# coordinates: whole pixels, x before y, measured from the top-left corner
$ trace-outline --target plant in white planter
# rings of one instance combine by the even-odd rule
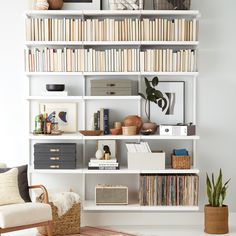
[[[230,179],[223,184],[223,180],[221,168],[219,174],[219,175],[216,180],[213,173],[212,174],[211,181],[207,173],[206,179],[206,183],[208,200],[209,204],[205,206],[204,210],[205,216],[205,227],[204,231],[207,233],[214,234],[224,234],[228,233],[229,229],[228,228],[228,206],[223,204],[226,196],[226,193]]]
[[[152,102],[154,103],[162,109],[163,112],[166,109],[167,105],[167,101],[164,97],[162,92],[156,88],[159,82],[159,81],[158,77],[154,77],[150,82],[146,77],[145,80],[146,90],[146,95],[139,93],[139,94],[145,101],[145,113],[148,120],[148,122],[144,123],[142,129],[144,132],[149,130],[151,134],[154,134],[156,132],[157,128],[157,124],[153,122],[150,121],[150,102]]]

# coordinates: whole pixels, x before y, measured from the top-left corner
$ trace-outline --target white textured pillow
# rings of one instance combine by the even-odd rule
[[[24,201],[21,197],[19,192],[18,183],[18,169],[16,168],[14,168],[4,173],[0,173],[0,205],[12,204],[17,203],[23,203]]]

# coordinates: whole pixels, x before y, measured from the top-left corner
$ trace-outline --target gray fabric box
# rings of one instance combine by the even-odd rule
[[[132,95],[133,80],[117,79],[103,79],[101,80],[92,80],[90,81],[91,85],[91,90],[90,92],[91,96],[128,96]]]

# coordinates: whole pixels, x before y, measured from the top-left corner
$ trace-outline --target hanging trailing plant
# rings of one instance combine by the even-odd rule
[[[167,101],[164,97],[162,92],[156,88],[158,85],[159,81],[158,77],[154,77],[150,82],[147,78],[145,78],[146,92],[146,96],[142,93],[138,93],[145,101],[145,113],[147,117],[148,121],[150,121],[150,110],[148,110],[148,108],[150,104],[150,102],[152,102],[158,105],[162,110],[163,111],[166,109],[167,105]]]

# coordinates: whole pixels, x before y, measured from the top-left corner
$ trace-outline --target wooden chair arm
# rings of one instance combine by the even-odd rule
[[[39,188],[43,191],[44,197],[44,203],[48,203],[47,204],[49,203],[48,192],[46,188],[42,185],[32,185],[34,186],[29,186],[29,189],[34,189]]]

